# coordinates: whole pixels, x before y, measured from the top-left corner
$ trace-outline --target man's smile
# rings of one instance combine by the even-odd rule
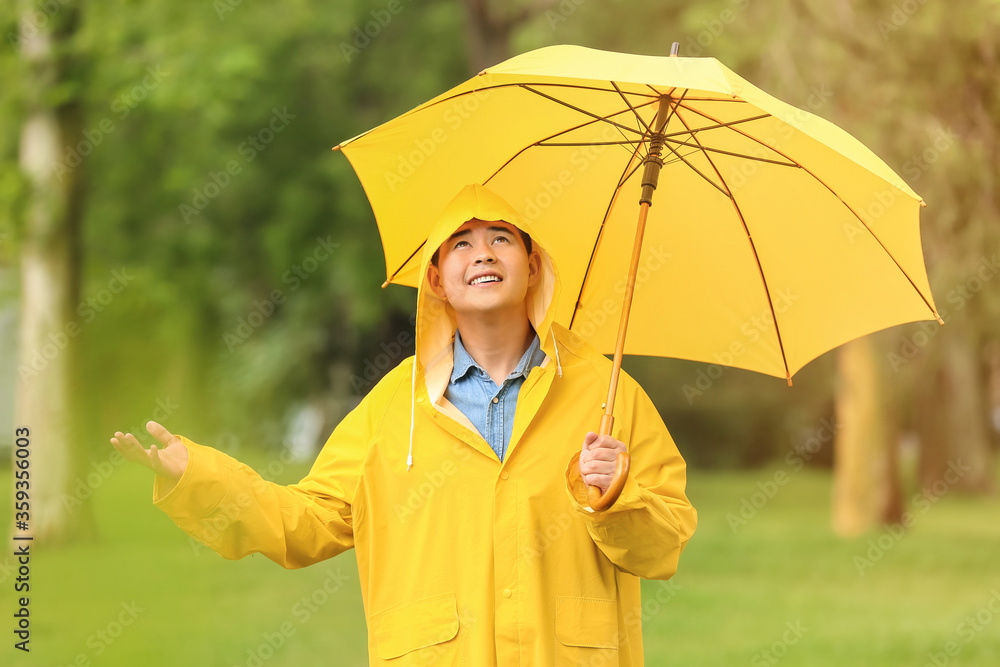
[[[502,282],[503,280],[501,276],[495,272],[491,271],[484,271],[476,274],[473,278],[469,280],[467,284],[471,286],[484,285],[489,285],[487,284]]]

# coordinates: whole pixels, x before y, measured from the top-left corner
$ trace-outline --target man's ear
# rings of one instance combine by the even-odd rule
[[[528,269],[529,273],[528,278],[528,287],[533,286],[538,280],[541,274],[541,258],[540,253],[536,250],[534,248],[528,257]]]
[[[429,286],[434,294],[443,300],[447,300],[445,292],[442,283],[439,267],[429,263],[427,271],[427,279]]]

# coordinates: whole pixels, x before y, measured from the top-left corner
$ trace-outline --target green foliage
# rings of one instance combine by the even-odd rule
[[[330,148],[417,105],[469,77],[464,7],[456,1],[401,2],[394,14],[380,0],[290,1],[277,6],[231,0],[166,2],[161,0],[111,0],[81,5],[79,33],[64,46],[73,76],[58,98],[80,100],[82,133],[65,147],[64,162],[82,173],[86,191],[81,296],[85,300],[104,289],[111,271],[125,267],[140,276],[84,329],[86,368],[101,369],[102,389],[86,394],[84,410],[104,412],[140,368],[150,368],[143,383],[174,383],[192,403],[210,400],[214,408],[199,417],[207,427],[253,434],[303,400],[330,391],[330,369],[344,359],[360,377],[381,348],[407,330],[416,299],[411,289],[379,287],[385,275],[378,232],[369,205],[348,161]],[[836,122],[866,142],[924,196],[925,249],[939,306],[998,244],[997,47],[998,3],[984,0],[958,5],[922,3],[912,15],[894,16],[895,7],[874,1],[832,5],[813,0],[670,2],[557,2],[512,31],[513,53],[556,43],[575,43],[612,50],[665,55],[677,40],[683,55],[711,55],[774,95]],[[640,378],[681,442],[700,442],[697,464],[754,465],[786,451],[790,432],[814,425],[830,412],[833,364],[829,355],[805,368],[791,391],[778,380],[730,370],[693,404],[683,392],[701,366],[669,361],[649,365]],[[25,105],[25,67],[17,47],[17,9],[9,2],[0,9],[0,27],[6,37],[0,60],[0,262],[16,262],[27,191],[16,158]],[[962,316],[984,338],[1000,335],[1000,291],[987,289]],[[912,169],[939,131],[950,129],[960,137],[923,169]],[[240,328],[278,292],[284,299],[256,326]],[[809,100],[819,85],[833,95],[814,109]],[[723,427],[706,415],[733,414]],[[312,256],[313,271],[296,272]],[[323,260],[321,239],[334,249]]]

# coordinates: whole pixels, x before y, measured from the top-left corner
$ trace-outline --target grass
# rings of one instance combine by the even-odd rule
[[[829,527],[830,479],[825,473],[806,470],[797,473],[745,523],[734,531],[726,515],[734,515],[774,470],[690,473],[689,495],[699,511],[700,527],[683,555],[671,589],[656,581],[643,581],[646,665],[924,666],[937,653],[937,665],[1000,665],[1000,615],[986,606],[995,593],[1000,607],[1000,500],[947,496],[917,517],[911,530],[897,539],[882,530],[852,541],[834,538]],[[367,665],[367,636],[354,551],[302,570],[285,570],[259,555],[231,562],[193,543],[151,504],[152,475],[137,467],[121,467],[96,490],[94,503],[101,534],[100,543],[34,552],[31,565],[31,654],[12,649],[13,576],[11,556],[0,559],[0,584],[3,588],[6,645],[0,651],[2,665],[242,666]],[[276,481],[286,484],[303,476],[309,465],[288,466]],[[0,470],[0,490],[10,499],[11,470]],[[9,526],[10,502],[4,502],[0,516]],[[858,556],[871,562],[860,574]],[[252,467],[264,461],[242,456]],[[321,594],[328,579],[333,593]]]

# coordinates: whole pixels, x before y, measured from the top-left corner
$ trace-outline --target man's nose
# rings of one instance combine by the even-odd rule
[[[493,263],[496,261],[496,257],[489,245],[486,245],[478,250],[476,258],[476,263],[483,263],[481,262]]]

